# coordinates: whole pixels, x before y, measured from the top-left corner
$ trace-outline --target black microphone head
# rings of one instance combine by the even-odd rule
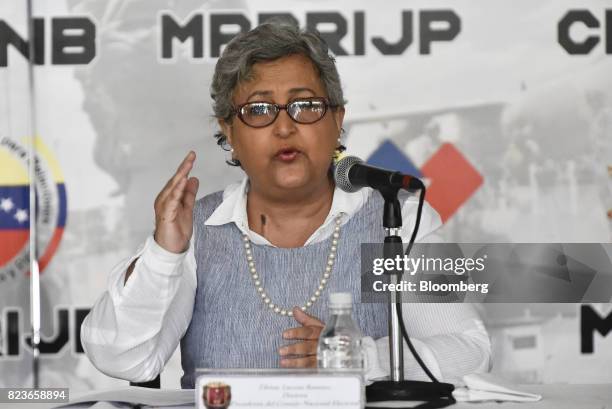
[[[357,157],[353,156],[344,156],[335,163],[334,170],[334,179],[337,187],[346,192],[352,193],[358,191],[361,187],[352,185],[349,179],[349,172],[352,166],[358,163],[363,163],[363,160]]]

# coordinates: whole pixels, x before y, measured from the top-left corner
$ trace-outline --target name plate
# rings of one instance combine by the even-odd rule
[[[282,408],[299,409],[325,408],[362,409],[364,400],[363,376],[361,372],[336,372],[309,369],[301,370],[268,369],[262,370],[210,369],[198,370],[195,391],[195,401],[198,409],[242,408],[247,409]]]

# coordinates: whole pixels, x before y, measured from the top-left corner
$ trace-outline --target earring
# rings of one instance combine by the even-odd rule
[[[334,164],[338,162],[340,159],[345,148],[342,144],[341,138],[339,136],[337,139],[337,146],[334,151],[332,158]]]

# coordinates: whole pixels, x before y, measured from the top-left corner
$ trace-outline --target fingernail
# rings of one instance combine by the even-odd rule
[[[287,347],[283,347],[279,349],[280,356],[281,355],[286,355],[288,353],[288,349]]]
[[[289,366],[288,365],[288,360],[282,359],[280,362],[280,366],[283,367]]]
[[[282,336],[284,339],[288,339],[290,335],[288,332],[283,332]]]

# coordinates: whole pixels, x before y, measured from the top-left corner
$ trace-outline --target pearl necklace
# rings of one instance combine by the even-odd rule
[[[292,316],[293,314],[290,308],[283,308],[273,302],[267,294],[264,289],[256,269],[253,254],[251,242],[246,234],[243,234],[243,241],[246,254],[247,262],[252,279],[256,289],[262,300],[267,307],[274,312],[282,316]],[[306,301],[305,305],[300,307],[302,311],[305,311],[315,303],[324,290],[332,271],[336,256],[339,237],[341,219],[340,221],[340,214],[335,220],[335,224],[334,231],[332,235],[332,245],[327,260],[326,267],[318,286],[313,295]]]

